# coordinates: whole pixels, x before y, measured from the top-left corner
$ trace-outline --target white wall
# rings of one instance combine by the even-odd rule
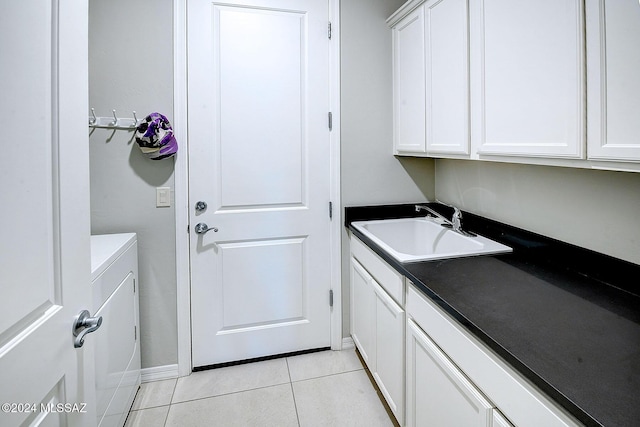
[[[177,363],[176,291],[175,259],[175,221],[174,208],[155,208],[155,188],[161,186],[173,187],[174,159],[151,161],[143,156],[133,140],[133,132],[96,129],[90,135],[91,201],[92,234],[126,232],[138,232],[139,258],[140,325],[142,368],[173,364]],[[136,110],[139,118],[156,111],[166,114],[170,121],[173,108],[172,79],[173,56],[172,49],[172,0],[90,0],[89,41],[89,64],[90,106],[95,108],[98,116],[107,116],[115,108],[121,117],[131,117],[131,110]]]
[[[341,185],[342,207],[349,206],[423,201],[434,197],[433,161],[429,159],[397,158],[392,155],[392,71],[391,32],[384,20],[403,4],[404,0],[342,0],[340,9],[341,31]],[[343,336],[349,336],[349,251],[347,233],[343,232],[342,246],[343,320]]]
[[[465,210],[515,226],[635,263],[640,265],[640,173],[616,172],[542,166],[455,160],[436,160],[436,194],[438,199],[458,206]]]

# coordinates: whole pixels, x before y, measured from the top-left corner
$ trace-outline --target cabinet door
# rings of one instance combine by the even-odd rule
[[[455,154],[468,155],[470,139],[469,130],[469,73],[468,0],[435,0],[425,4],[426,36],[426,94],[427,98],[426,113],[426,137],[428,154]]]
[[[392,299],[378,283],[372,280],[372,285],[375,292],[376,330],[376,369],[373,375],[382,393],[399,423],[403,426],[404,416],[404,325],[405,319],[404,310],[399,306]]]
[[[407,323],[407,396],[407,426],[490,426],[492,415],[492,406],[480,392],[417,325],[414,321],[409,319]]]
[[[481,155],[492,155],[579,158],[583,157],[585,132],[584,59],[583,47],[584,43],[583,4],[582,0],[479,0],[471,2],[470,19],[471,31],[471,91],[472,141]]]
[[[425,48],[424,25],[424,7],[419,7],[396,24],[392,29],[393,47],[394,135],[394,151],[399,153],[404,152],[425,153]]]
[[[513,427],[513,426],[498,410],[494,408],[492,412],[492,427]]]
[[[358,262],[355,258],[351,257],[351,334],[355,344],[360,352],[363,359],[371,371],[375,371],[375,309],[376,305],[375,294],[371,284],[372,278]]]
[[[634,0],[605,1],[601,0],[586,0],[587,31],[588,85],[588,158],[593,159],[640,161],[640,50],[637,45],[640,38],[640,5]]]

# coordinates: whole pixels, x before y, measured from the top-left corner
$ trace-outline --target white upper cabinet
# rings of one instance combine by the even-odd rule
[[[594,159],[625,161],[640,161],[640,46],[640,3],[636,0],[586,0],[587,32],[588,82],[588,159]]]
[[[408,3],[388,20],[393,35],[394,109],[394,150],[396,154],[460,155],[469,156],[469,69],[468,0],[432,0],[425,3],[400,19],[415,3]]]
[[[425,109],[426,105],[425,76],[425,44],[424,21],[424,7],[419,7],[400,21],[392,28],[393,46],[393,79],[394,129],[394,152],[424,153],[426,148],[425,143]]]
[[[640,3],[635,0],[410,0],[387,20],[393,36],[394,154],[401,155],[458,158],[632,171],[640,170]]]
[[[479,0],[471,2],[470,18],[471,32],[471,116],[472,138],[479,155],[579,158],[583,157],[585,134],[585,75],[583,9],[581,0]]]
[[[425,13],[427,60],[426,70],[427,116],[426,126],[427,138],[427,152],[434,155],[443,154],[455,154],[468,155],[470,139],[469,130],[469,67],[468,0],[438,0],[425,3]]]

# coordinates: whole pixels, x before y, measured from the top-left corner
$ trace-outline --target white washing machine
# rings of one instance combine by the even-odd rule
[[[96,379],[97,425],[101,427],[123,427],[141,381],[141,368],[139,338],[139,313],[137,240],[135,232],[120,234],[98,235],[91,236],[92,286],[93,301],[90,312],[103,318],[102,325],[90,339],[96,343],[95,359]]]

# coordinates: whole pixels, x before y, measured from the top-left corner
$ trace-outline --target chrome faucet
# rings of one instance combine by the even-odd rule
[[[449,224],[453,229],[454,225],[452,222],[436,211],[427,206],[421,205],[415,205],[415,211],[418,212],[421,210],[425,210],[429,213],[438,218],[439,218],[443,221],[448,224]]]
[[[454,210],[454,212],[452,216],[452,222],[454,231],[460,231],[461,229],[461,219],[462,215],[460,210],[456,207],[452,206]]]
[[[445,204],[446,203],[437,202],[450,207],[454,210],[451,221],[433,209],[427,206],[423,205],[415,205],[415,211],[418,212],[424,210],[436,217],[440,218],[443,222],[449,225],[452,229],[454,231],[465,236],[474,236],[474,234],[466,231],[461,228],[461,223],[462,213],[457,207]]]

